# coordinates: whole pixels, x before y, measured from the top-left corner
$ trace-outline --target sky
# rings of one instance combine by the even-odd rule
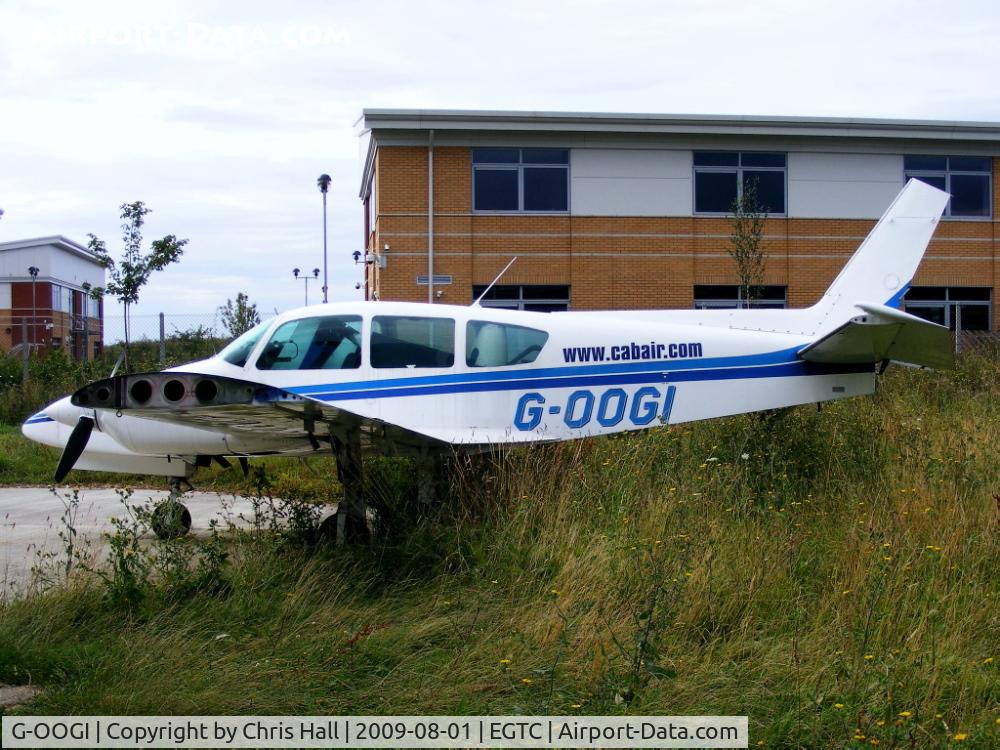
[[[315,180],[323,172],[334,179],[328,198],[330,301],[360,299],[361,270],[350,254],[363,248],[363,214],[358,195],[367,140],[358,121],[365,107],[494,109],[913,118],[1000,121],[1000,4],[994,1],[766,0],[508,2],[389,2],[173,0],[169,3],[105,0],[78,2],[0,0],[0,241],[59,234],[85,244],[89,232],[102,238],[116,257],[120,252],[119,205],[141,199],[152,209],[145,228],[147,241],[171,233],[189,240],[181,262],[154,276],[142,292],[135,314],[210,313],[242,290],[264,311],[281,311],[302,304],[304,290],[291,268],[322,268],[322,199]],[[319,301],[319,284],[310,283],[310,302]]]

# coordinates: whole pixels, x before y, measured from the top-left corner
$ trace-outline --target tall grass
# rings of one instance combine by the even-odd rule
[[[1000,485],[1000,357],[990,353],[967,356],[952,375],[891,368],[872,398],[655,430],[648,433],[505,451],[454,461],[445,497],[430,509],[417,504],[404,465],[382,461],[369,466],[384,534],[369,548],[335,549],[243,532],[229,537],[228,586],[176,596],[153,592],[141,608],[124,612],[88,581],[6,605],[0,612],[0,681],[40,680],[47,689],[29,710],[54,713],[641,713],[749,714],[753,746],[809,747],[990,745],[998,740],[1000,709],[997,648],[1000,639],[998,512]]]

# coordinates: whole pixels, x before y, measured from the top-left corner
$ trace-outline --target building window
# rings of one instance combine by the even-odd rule
[[[73,309],[72,303],[73,301],[73,290],[67,287],[52,283],[51,286],[51,308],[53,312],[61,312],[72,313]]]
[[[569,150],[562,149],[474,148],[473,153],[473,205],[475,211],[532,212],[568,212],[569,174]]]
[[[542,312],[565,311],[569,309],[570,301],[570,285],[494,285],[482,300],[481,305],[485,307]],[[487,285],[473,285],[473,300],[479,299],[486,289]]]
[[[909,313],[954,330],[958,327],[962,330],[990,330],[991,312],[991,287],[911,287],[904,298],[905,311]]]
[[[100,317],[100,301],[90,296],[90,293],[85,293],[85,303],[86,317],[96,319]]]
[[[992,161],[990,157],[910,155],[904,157],[905,180],[915,178],[951,194],[951,198],[945,212],[945,216],[954,217],[990,218],[991,214],[991,177]]]
[[[451,367],[454,363],[455,320],[451,319],[398,316],[374,316],[372,323],[371,346],[371,365],[376,368],[420,368]]]
[[[747,307],[741,285],[694,285],[694,309],[733,309]],[[749,307],[756,309],[781,309],[786,307],[787,293],[787,287],[780,285],[766,285],[758,288],[758,293]]]
[[[770,214],[784,214],[786,210],[786,155],[782,153],[697,151],[693,154],[695,193],[695,213],[731,213],[734,202],[749,184],[756,184],[759,204],[764,212]]]

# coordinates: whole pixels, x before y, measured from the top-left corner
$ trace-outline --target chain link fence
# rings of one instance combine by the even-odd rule
[[[137,359],[148,361],[154,360],[163,365],[173,365],[214,355],[235,337],[220,313],[216,311],[208,313],[161,313],[154,315],[129,315],[130,358],[133,350]],[[123,316],[106,316],[104,322],[103,342],[106,348],[121,348],[125,339],[125,320]],[[261,321],[274,317],[274,313],[260,313]]]

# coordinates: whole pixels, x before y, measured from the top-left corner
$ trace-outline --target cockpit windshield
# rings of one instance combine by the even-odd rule
[[[361,366],[361,336],[362,320],[360,316],[344,315],[306,318],[289,321],[279,326],[269,340],[256,362],[256,367],[261,370],[294,370],[353,369]]]
[[[259,324],[244,333],[232,341],[217,355],[227,362],[240,367],[245,366],[247,360],[259,341],[272,323],[268,321]]]

